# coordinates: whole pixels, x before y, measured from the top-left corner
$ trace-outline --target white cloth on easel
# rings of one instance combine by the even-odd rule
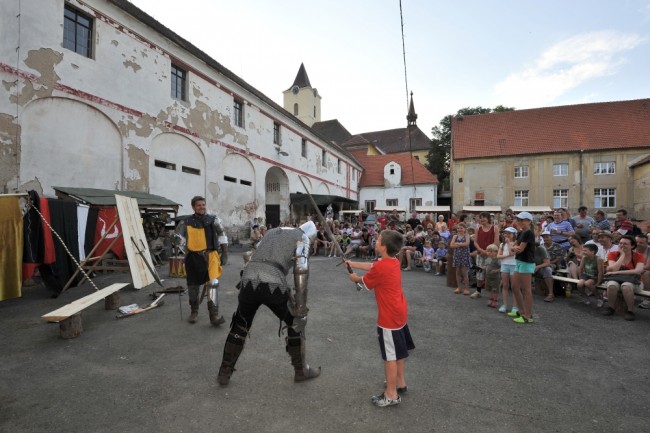
[[[85,260],[85,236],[88,217],[89,211],[89,205],[79,204],[78,203],[77,210],[78,239],[79,251],[79,256],[80,260]]]

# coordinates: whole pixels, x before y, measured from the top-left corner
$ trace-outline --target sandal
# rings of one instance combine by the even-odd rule
[[[461,293],[461,289],[460,288],[456,288],[454,291],[455,294],[459,294]]]
[[[546,302],[550,303],[554,301],[554,296],[550,295],[545,298],[544,297],[544,302]]]
[[[466,289],[465,291],[464,289],[463,295],[469,296],[471,292],[470,291]]]

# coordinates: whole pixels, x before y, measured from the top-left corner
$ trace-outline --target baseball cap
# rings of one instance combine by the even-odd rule
[[[508,227],[503,230],[510,233],[517,233],[517,230],[513,227]]]
[[[516,217],[518,219],[524,220],[524,219],[532,221],[533,219],[532,215],[528,212],[521,212],[517,214]]]
[[[541,234],[541,236],[545,236],[546,235],[551,236],[551,235],[550,231],[546,230],[544,230]]]

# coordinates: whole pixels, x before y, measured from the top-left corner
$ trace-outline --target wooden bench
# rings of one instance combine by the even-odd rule
[[[623,296],[619,290],[618,295],[618,299],[616,311],[619,314],[624,314],[627,310]],[[559,276],[560,275],[553,275],[553,280],[560,281],[566,283],[571,283],[576,285],[579,280],[571,278]],[[635,296],[639,296],[643,297],[650,298],[650,291],[644,290],[639,290],[634,292]],[[595,287],[599,289],[606,291],[607,289],[606,285],[603,283]]]
[[[105,309],[110,310],[116,310],[119,306],[119,290],[129,285],[129,283],[115,283],[103,289],[90,294],[42,316],[43,319],[49,322],[59,323],[60,333],[61,337],[67,339],[74,338],[80,335],[82,331],[81,311],[102,299],[105,299]]]

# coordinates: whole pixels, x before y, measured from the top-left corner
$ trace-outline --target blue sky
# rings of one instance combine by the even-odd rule
[[[584,103],[649,98],[650,91],[650,0],[467,0],[463,2],[412,0],[402,0],[408,91],[413,91],[419,127],[428,135],[443,117],[465,107],[505,105],[521,109]],[[337,119],[353,134],[406,126],[407,98],[403,58],[399,0],[325,0],[185,0],[180,8],[176,0],[131,0],[139,7],[192,43],[282,106],[282,91],[290,87],[301,63],[305,64],[311,83],[322,96],[322,120]]]

